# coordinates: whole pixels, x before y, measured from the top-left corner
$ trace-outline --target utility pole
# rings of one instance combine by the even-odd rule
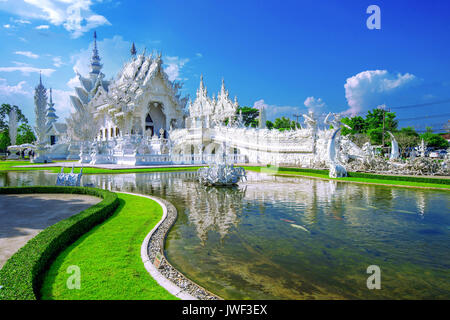
[[[377,106],[379,107],[377,108],[380,109],[383,111],[383,118],[382,135],[382,148],[384,148],[385,132],[385,120],[386,110],[386,106],[385,104]],[[390,108],[386,111],[390,112]]]
[[[301,114],[293,114],[294,117],[296,117],[296,123],[297,129],[299,125],[298,118],[301,117]]]
[[[385,114],[386,112],[384,108],[383,110],[383,122],[382,137],[382,148],[384,148],[384,144],[385,128]]]

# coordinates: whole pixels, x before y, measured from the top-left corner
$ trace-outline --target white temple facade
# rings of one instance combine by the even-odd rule
[[[66,159],[80,159],[81,163],[138,165],[155,164],[200,164],[213,162],[225,153],[229,163],[253,163],[283,165],[296,165],[306,167],[324,167],[328,161],[327,146],[333,132],[329,128],[319,129],[314,114],[304,115],[305,125],[301,128],[286,131],[270,130],[265,127],[265,110],[260,110],[260,128],[250,128],[244,126],[242,115],[237,113],[239,105],[236,97],[232,100],[222,79],[221,90],[210,98],[202,76],[194,102],[187,97],[181,97],[182,84],[176,81],[170,81],[164,70],[161,54],[136,54],[134,43],[131,52],[131,59],[125,63],[121,71],[110,81],[105,80],[94,33],[94,44],[91,61],[91,72],[86,76],[77,73],[80,84],[70,98],[76,112],[66,119],[68,140],[58,143],[65,146]],[[336,147],[346,152],[339,152],[341,159],[335,160],[344,162],[350,158],[363,158],[363,151],[344,137],[336,137]],[[52,110],[48,109],[48,114],[53,117]]]

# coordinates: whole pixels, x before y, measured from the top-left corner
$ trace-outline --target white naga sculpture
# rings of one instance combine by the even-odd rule
[[[392,144],[391,148],[391,152],[389,160],[395,160],[399,158],[400,156],[398,143],[395,138],[393,134],[389,131],[387,131],[388,133],[391,137],[391,144]]]
[[[328,146],[329,169],[329,177],[334,178],[341,177],[345,177],[347,176],[347,172],[345,168],[338,162],[336,155],[336,145],[335,143],[336,137],[341,128],[337,128],[339,129],[335,129],[329,141]]]

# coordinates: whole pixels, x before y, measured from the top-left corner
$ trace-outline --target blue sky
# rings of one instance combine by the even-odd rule
[[[146,48],[147,52],[162,51],[166,69],[170,77],[184,82],[183,92],[194,98],[201,73],[211,95],[218,92],[223,77],[231,96],[237,96],[240,104],[250,106],[266,105],[269,119],[309,111],[362,113],[383,103],[390,107],[420,104],[450,99],[450,1],[316,1],[257,1],[253,0],[239,1],[198,0],[180,1],[32,0],[0,0],[0,103],[18,104],[33,122],[33,89],[39,80],[39,69],[43,72],[44,86],[54,88],[57,113],[63,119],[71,110],[68,98],[76,84],[74,68],[83,73],[87,72],[92,43],[92,34],[95,29],[98,35],[99,49],[107,78],[113,77],[129,57],[130,45],[134,41],[139,52]],[[437,130],[450,118],[450,102],[422,107],[395,109],[399,119],[422,118],[402,121],[400,125],[415,125],[418,130],[430,124]],[[381,12],[381,30],[369,30],[366,25],[368,5],[379,5]]]

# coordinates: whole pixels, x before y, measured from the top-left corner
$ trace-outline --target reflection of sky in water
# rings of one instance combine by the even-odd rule
[[[394,188],[301,178],[277,177],[248,172],[248,181],[235,188],[210,188],[201,186],[195,180],[195,173],[165,173],[98,175],[83,176],[83,183],[91,182],[102,188],[150,194],[165,198],[175,204],[179,213],[177,223],[168,236],[166,252],[171,262],[190,277],[209,289],[226,298],[300,299],[305,298],[449,298],[449,246],[450,225],[448,192],[405,188]],[[37,171],[24,173],[14,172],[0,175],[0,185],[19,185],[54,184],[57,175]],[[382,291],[368,290],[365,285],[367,277],[365,270],[371,264],[378,264],[382,270]]]

